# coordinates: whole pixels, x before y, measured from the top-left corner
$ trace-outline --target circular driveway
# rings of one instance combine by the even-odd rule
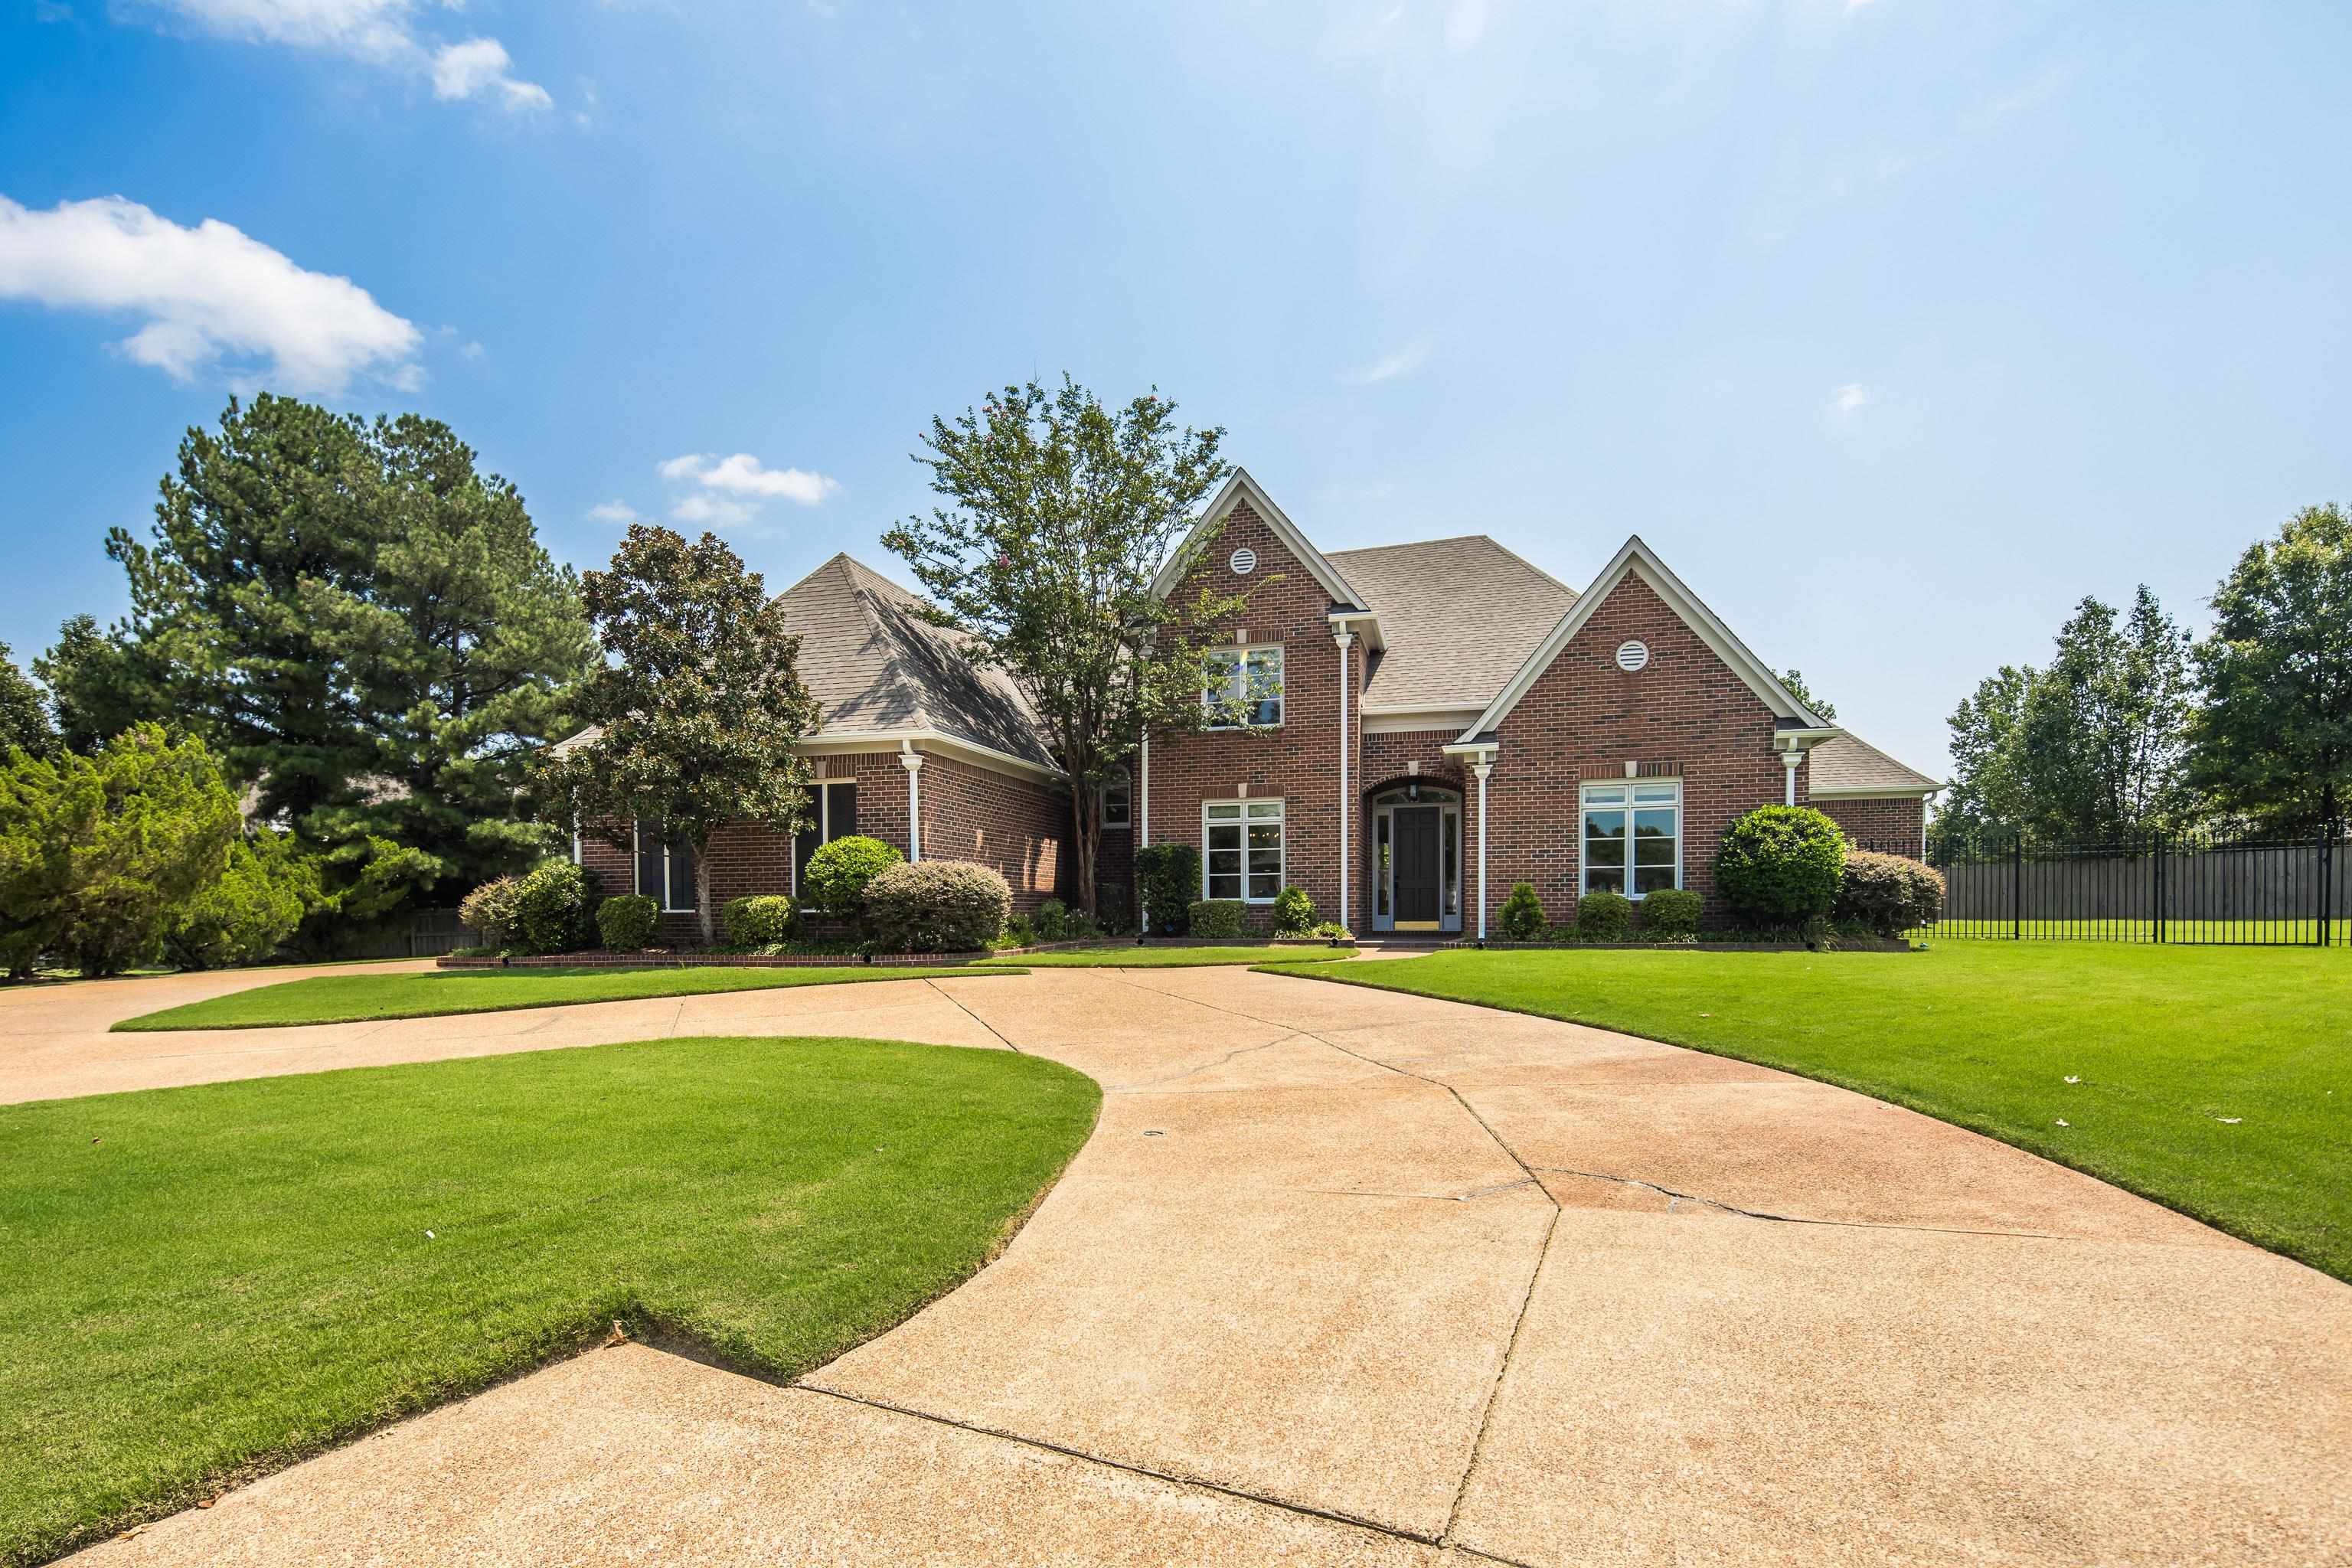
[[[664,1036],[768,1033],[868,1036],[1044,1053],[1095,1076],[1107,1093],[1094,1138],[997,1263],[897,1330],[782,1389],[642,1345],[591,1352],[322,1456],[86,1554],[96,1563],[2317,1563],[2352,1558],[2352,1289],[2074,1173],[1908,1111],[1770,1070],[1587,1028],[1391,993],[1205,969],[1039,972],[281,1030],[108,1036],[107,1022],[285,972],[0,993],[0,1100]]]

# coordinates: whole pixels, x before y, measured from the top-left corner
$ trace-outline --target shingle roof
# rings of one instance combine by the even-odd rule
[[[1851,733],[1843,732],[1813,746],[1809,754],[1810,793],[1816,795],[1862,791],[1916,790],[1924,794],[1942,787],[1940,783],[1905,765]]]
[[[840,552],[780,595],[789,627],[801,637],[800,676],[821,704],[824,731],[856,733],[928,728],[1043,765],[1054,765],[1024,698],[1003,671],[975,668],[961,653],[966,635],[923,619],[919,596]]]
[[[1482,534],[1328,553],[1328,558],[1378,616],[1385,651],[1375,661],[1361,700],[1367,710],[1481,709],[1490,702],[1577,600],[1577,593]]]
[[[923,620],[918,595],[839,552],[778,596],[789,629],[802,639],[797,673],[820,705],[821,734],[931,730],[1048,767],[1055,765],[1018,689],[1002,671],[976,668],[961,652],[966,635]],[[593,742],[599,731],[591,728],[556,745],[559,753]]]

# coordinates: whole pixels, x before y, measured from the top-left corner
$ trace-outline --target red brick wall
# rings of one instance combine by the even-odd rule
[[[1003,875],[1011,887],[1015,912],[1031,912],[1061,889],[1066,841],[1071,831],[1069,798],[1057,785],[1010,777],[935,752],[921,769],[922,853],[925,859],[961,859],[989,866]],[[892,770],[900,773],[898,819],[905,820],[904,772],[894,761]],[[860,783],[860,826],[864,830],[866,786]]]
[[[1683,785],[1683,886],[1703,894],[1715,919],[1725,913],[1715,895],[1711,861],[1725,827],[1746,810],[1783,800],[1785,770],[1771,748],[1776,719],[1769,708],[1666,605],[1636,572],[1616,586],[1499,727],[1497,762],[1489,782],[1486,897],[1488,925],[1516,880],[1529,881],[1556,921],[1572,916],[1578,885],[1581,782],[1622,777],[1628,759],[1661,772],[1678,768]],[[1651,656],[1643,670],[1631,674],[1617,668],[1614,650],[1629,638],[1646,643]],[[1476,844],[1473,781],[1465,862],[1475,931]],[[1797,789],[1803,799],[1806,769],[1801,765]]]
[[[1831,798],[1807,801],[1840,825],[1849,836],[1874,849],[1918,858],[1924,853],[1925,804],[1920,798]]]
[[[1150,841],[1203,845],[1202,803],[1234,798],[1243,784],[1252,798],[1286,800],[1285,880],[1304,889],[1321,912],[1336,917],[1339,896],[1340,656],[1328,626],[1329,595],[1267,524],[1245,503],[1235,508],[1205,559],[1174,596],[1181,603],[1202,585],[1222,595],[1253,588],[1249,607],[1233,625],[1214,629],[1222,638],[1245,630],[1250,645],[1281,644],[1285,650],[1284,723],[1268,732],[1213,731],[1155,737],[1150,757]],[[1245,545],[1255,552],[1258,563],[1251,577],[1237,578],[1227,564],[1234,551]],[[1249,920],[1258,931],[1271,927],[1267,906],[1253,905]],[[1360,691],[1361,643],[1351,644],[1349,661]],[[1356,704],[1350,696],[1350,729],[1355,728]],[[1353,850],[1357,828],[1351,824],[1348,835]]]

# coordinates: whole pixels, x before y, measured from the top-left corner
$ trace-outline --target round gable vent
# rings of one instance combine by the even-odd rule
[[[1621,669],[1630,672],[1637,672],[1645,667],[1650,658],[1650,652],[1645,644],[1638,640],[1629,640],[1621,644],[1615,651],[1615,660]]]
[[[1254,551],[1245,546],[1234,551],[1230,559],[1231,569],[1235,574],[1247,575],[1255,570],[1257,561]]]

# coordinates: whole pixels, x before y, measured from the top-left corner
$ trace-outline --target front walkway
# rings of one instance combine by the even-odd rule
[[[1093,1074],[1108,1091],[1098,1131],[1000,1262],[905,1325],[785,1389],[640,1346],[589,1353],[315,1459],[87,1554],[95,1563],[2317,1563],[2352,1553],[2343,1465],[2352,1439],[2352,1289],[2061,1168],[1901,1110],[1763,1069],[1592,1030],[1414,997],[1224,970],[1059,971],[1016,978],[904,982],[299,1030],[106,1037],[102,1022],[187,995],[117,1004],[93,985],[78,1025],[53,1002],[37,1037],[7,1028],[18,996],[0,995],[0,1099],[687,1033],[852,1034],[1037,1050]]]

